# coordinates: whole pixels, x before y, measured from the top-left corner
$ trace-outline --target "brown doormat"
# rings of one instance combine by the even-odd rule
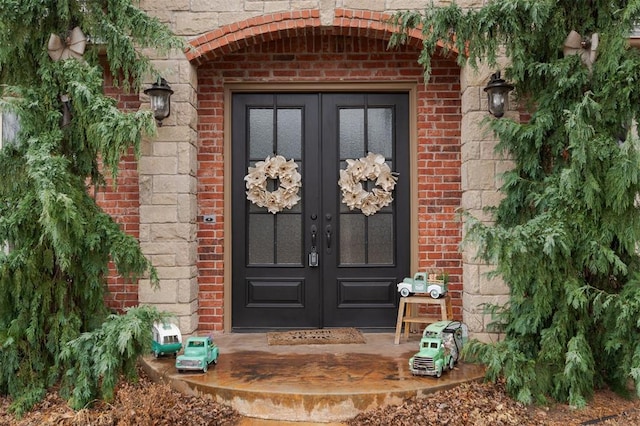
[[[337,328],[333,329],[323,329],[301,330],[296,330],[280,332],[267,332],[268,345],[290,345],[313,344],[342,344],[365,343],[364,337],[360,331],[354,328]]]

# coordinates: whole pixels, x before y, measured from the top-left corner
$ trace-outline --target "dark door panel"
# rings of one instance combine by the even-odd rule
[[[234,330],[355,326],[362,328],[392,328],[395,324],[398,297],[395,284],[409,274],[409,184],[408,95],[387,93],[262,94],[236,94],[233,98],[232,136],[233,166],[232,174],[233,242],[232,326]],[[343,203],[338,181],[341,169],[346,167],[346,160],[365,157],[368,152],[381,154],[393,171],[402,171],[393,192],[394,203],[367,217],[359,209],[351,210]],[[248,168],[273,153],[294,159],[302,176],[301,200],[292,209],[273,214],[246,201],[244,181]],[[376,185],[367,181],[368,190]]]

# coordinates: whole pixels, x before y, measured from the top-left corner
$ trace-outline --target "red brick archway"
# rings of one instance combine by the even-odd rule
[[[256,44],[288,38],[310,33],[309,31],[326,29],[321,25],[320,11],[315,9],[297,11],[281,12],[255,17],[218,28],[202,35],[190,41],[191,47],[186,53],[187,58],[192,62],[198,65],[227,54]],[[329,28],[333,35],[338,35],[388,40],[394,31],[394,27],[388,23],[391,16],[387,14],[365,10],[336,9],[332,27]],[[414,46],[421,46],[422,36],[420,30],[411,30],[406,44]]]
[[[388,15],[367,11],[352,11],[337,9],[331,26],[322,26],[319,11],[313,10],[278,13],[254,18],[217,29],[192,40],[192,49],[187,52],[188,59],[197,66],[198,154],[197,189],[198,211],[198,301],[199,329],[204,332],[224,330],[225,293],[224,260],[225,241],[224,192],[225,182],[224,135],[225,87],[232,84],[301,83],[408,82],[416,85],[415,117],[417,142],[415,191],[417,199],[418,268],[446,268],[451,278],[449,289],[452,294],[454,317],[462,317],[462,260],[458,249],[462,233],[456,211],[461,201],[461,168],[460,137],[461,125],[460,68],[456,62],[456,52],[447,56],[434,55],[430,80],[425,85],[423,68],[417,61],[422,45],[420,30],[412,32],[407,44],[390,50],[386,43],[394,29],[387,23]],[[212,223],[203,223],[202,217],[213,213],[217,219]]]

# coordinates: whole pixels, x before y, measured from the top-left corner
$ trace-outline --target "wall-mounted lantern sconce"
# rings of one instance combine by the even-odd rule
[[[158,126],[162,126],[162,120],[170,115],[170,96],[174,93],[170,86],[167,83],[165,79],[160,77],[150,88],[144,90],[144,93],[148,95],[150,99],[150,105],[156,119]]]
[[[503,116],[508,104],[508,93],[514,89],[514,86],[502,79],[500,75],[500,71],[495,72],[497,73],[492,74],[489,82],[484,89],[488,97],[488,109],[491,114],[497,118],[499,118]]]

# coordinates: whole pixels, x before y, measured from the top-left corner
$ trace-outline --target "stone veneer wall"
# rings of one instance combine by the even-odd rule
[[[197,129],[198,115],[198,71],[180,51],[167,58],[157,57],[157,64],[176,92],[172,99],[172,114],[160,130],[157,138],[146,144],[140,164],[140,238],[143,248],[158,268],[161,280],[161,291],[154,291],[143,281],[140,286],[140,302],[154,304],[177,313],[184,333],[194,332],[199,325],[197,266],[203,267],[203,260],[212,261],[207,266],[219,277],[212,280],[217,287],[201,289],[214,301],[211,307],[203,307],[202,314],[216,331],[222,326],[216,319],[222,316],[220,252],[211,259],[197,258],[198,198],[197,194],[198,130],[203,134],[204,128]],[[141,7],[168,24],[174,32],[188,40],[194,40],[206,35],[222,35],[218,53],[230,53],[238,48],[239,35],[252,19],[267,17],[273,25],[273,33],[289,29],[283,18],[312,10],[323,28],[357,26],[356,17],[370,17],[377,12],[390,13],[400,10],[420,9],[431,4],[431,0],[269,0],[141,0]],[[487,115],[482,90],[488,80],[489,70],[473,76],[464,69],[459,83],[462,94],[461,167],[462,206],[481,215],[482,207],[496,203],[499,172],[508,166],[508,162],[495,158],[492,149],[494,141],[478,123]],[[472,253],[468,248],[463,254],[462,285],[463,317],[476,337],[489,338],[485,331],[486,319],[477,306],[486,301],[504,300],[508,292],[504,285],[487,281],[482,274],[488,267],[474,262]],[[223,123],[217,118],[206,131],[221,138]],[[204,237],[216,239],[220,245],[223,240],[221,224]],[[480,0],[461,0],[457,3],[464,7],[477,7],[485,2]],[[219,169],[211,178],[210,185],[221,185],[222,179]],[[219,96],[211,107],[221,108]],[[419,229],[428,228],[428,224],[420,222]],[[266,41],[270,39],[267,33],[259,35]],[[377,31],[385,31],[379,21]],[[429,263],[429,259],[421,259],[420,264]],[[449,4],[449,0],[434,3]],[[221,151],[207,154],[221,155]],[[360,28],[364,36],[366,28]]]

